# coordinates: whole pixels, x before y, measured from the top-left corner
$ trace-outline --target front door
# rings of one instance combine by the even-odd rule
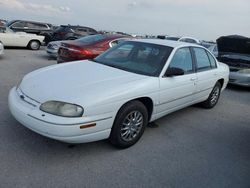
[[[170,63],[168,68],[178,68],[184,70],[184,75],[172,76],[171,77],[167,76],[160,78],[160,83],[159,102],[157,105],[157,110],[158,118],[166,114],[184,107],[187,106],[193,102],[194,98],[193,96],[196,89],[196,82],[197,78],[194,70],[193,61],[191,54],[190,48],[186,47],[185,48],[181,48],[176,51]]]

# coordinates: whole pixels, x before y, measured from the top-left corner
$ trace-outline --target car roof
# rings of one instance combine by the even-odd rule
[[[136,41],[148,43],[162,45],[172,47],[172,48],[187,47],[193,46],[194,47],[203,47],[201,46],[196,44],[183,42],[177,41],[166,40],[158,39],[136,39],[132,41]]]
[[[64,27],[75,28],[81,28],[92,29],[95,30],[92,28],[87,26],[73,25],[60,25],[60,27]]]
[[[25,22],[34,23],[43,24],[52,25],[52,24],[44,22],[35,21],[23,20],[11,20],[11,21],[7,23],[11,24],[12,24],[12,23],[20,21]]]

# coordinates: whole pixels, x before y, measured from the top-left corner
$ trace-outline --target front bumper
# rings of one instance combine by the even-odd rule
[[[229,82],[230,84],[242,86],[246,87],[250,87],[250,74],[244,74],[237,72],[230,72],[229,78]]]
[[[4,48],[2,44],[0,44],[0,54],[1,56],[4,52]]]
[[[58,49],[54,49],[46,48],[46,51],[48,55],[52,57],[57,58],[58,54]]]
[[[43,112],[39,110],[39,107],[33,106],[25,101],[26,100],[21,99],[16,89],[17,88],[12,88],[9,94],[8,102],[10,111],[17,121],[18,121],[26,127],[37,133],[50,138],[69,143],[83,143],[95,141],[105,139],[109,137],[111,129],[113,122],[113,117],[109,114],[101,115],[93,117],[71,118],[67,118],[50,115]],[[96,126],[82,129],[81,130],[80,126],[90,124],[95,122]],[[66,119],[70,119],[70,122],[64,120]]]

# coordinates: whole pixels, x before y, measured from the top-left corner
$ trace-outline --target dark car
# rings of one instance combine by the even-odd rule
[[[0,19],[0,27],[6,26],[4,25],[8,22],[6,20]]]
[[[64,40],[74,40],[84,36],[90,35],[94,35],[99,33],[98,32],[92,28],[81,26],[63,25],[62,25],[56,29],[53,33],[52,38],[53,41]]]
[[[99,55],[111,47],[131,37],[127,36],[128,35],[107,34],[99,34],[95,35],[92,35],[83,37],[79,39],[71,41],[62,42],[58,52],[57,62],[59,63],[72,61],[77,60],[92,59]]]
[[[17,32],[22,32],[31,33],[39,35],[45,36],[44,42],[47,44],[50,40],[51,42],[51,37],[53,32],[53,28],[52,24],[40,22],[29,21],[21,20],[15,20],[8,22],[6,25],[14,31]]]
[[[164,35],[158,35],[157,38],[162,39],[170,40],[175,41],[177,41],[181,38],[179,37],[170,36]]]
[[[218,52],[218,56],[217,58],[219,61],[224,63],[228,65],[230,69],[229,82],[231,84],[243,86],[248,87],[250,87],[250,38],[245,37],[237,35],[233,35],[229,36],[224,36],[217,39]]]

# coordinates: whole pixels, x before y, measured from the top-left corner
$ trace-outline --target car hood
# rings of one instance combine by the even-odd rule
[[[218,50],[219,54],[231,53],[242,54],[250,54],[250,38],[245,37],[236,35],[232,35],[230,36],[224,36],[217,39]]]
[[[231,67],[246,68],[250,68],[250,38],[245,37],[236,35],[231,35],[233,36],[224,36],[217,39],[218,53],[218,60],[227,64]]]
[[[132,91],[132,86],[136,86],[139,87],[145,83],[140,80],[151,78],[150,77],[128,72],[90,61],[87,60],[83,61],[79,61],[71,62],[66,64],[54,65],[31,72],[24,77],[20,85],[20,88],[25,95],[41,103],[52,100],[62,101],[79,104],[79,101],[85,105],[101,100],[108,99],[112,100],[112,98],[118,94],[125,94]]]

